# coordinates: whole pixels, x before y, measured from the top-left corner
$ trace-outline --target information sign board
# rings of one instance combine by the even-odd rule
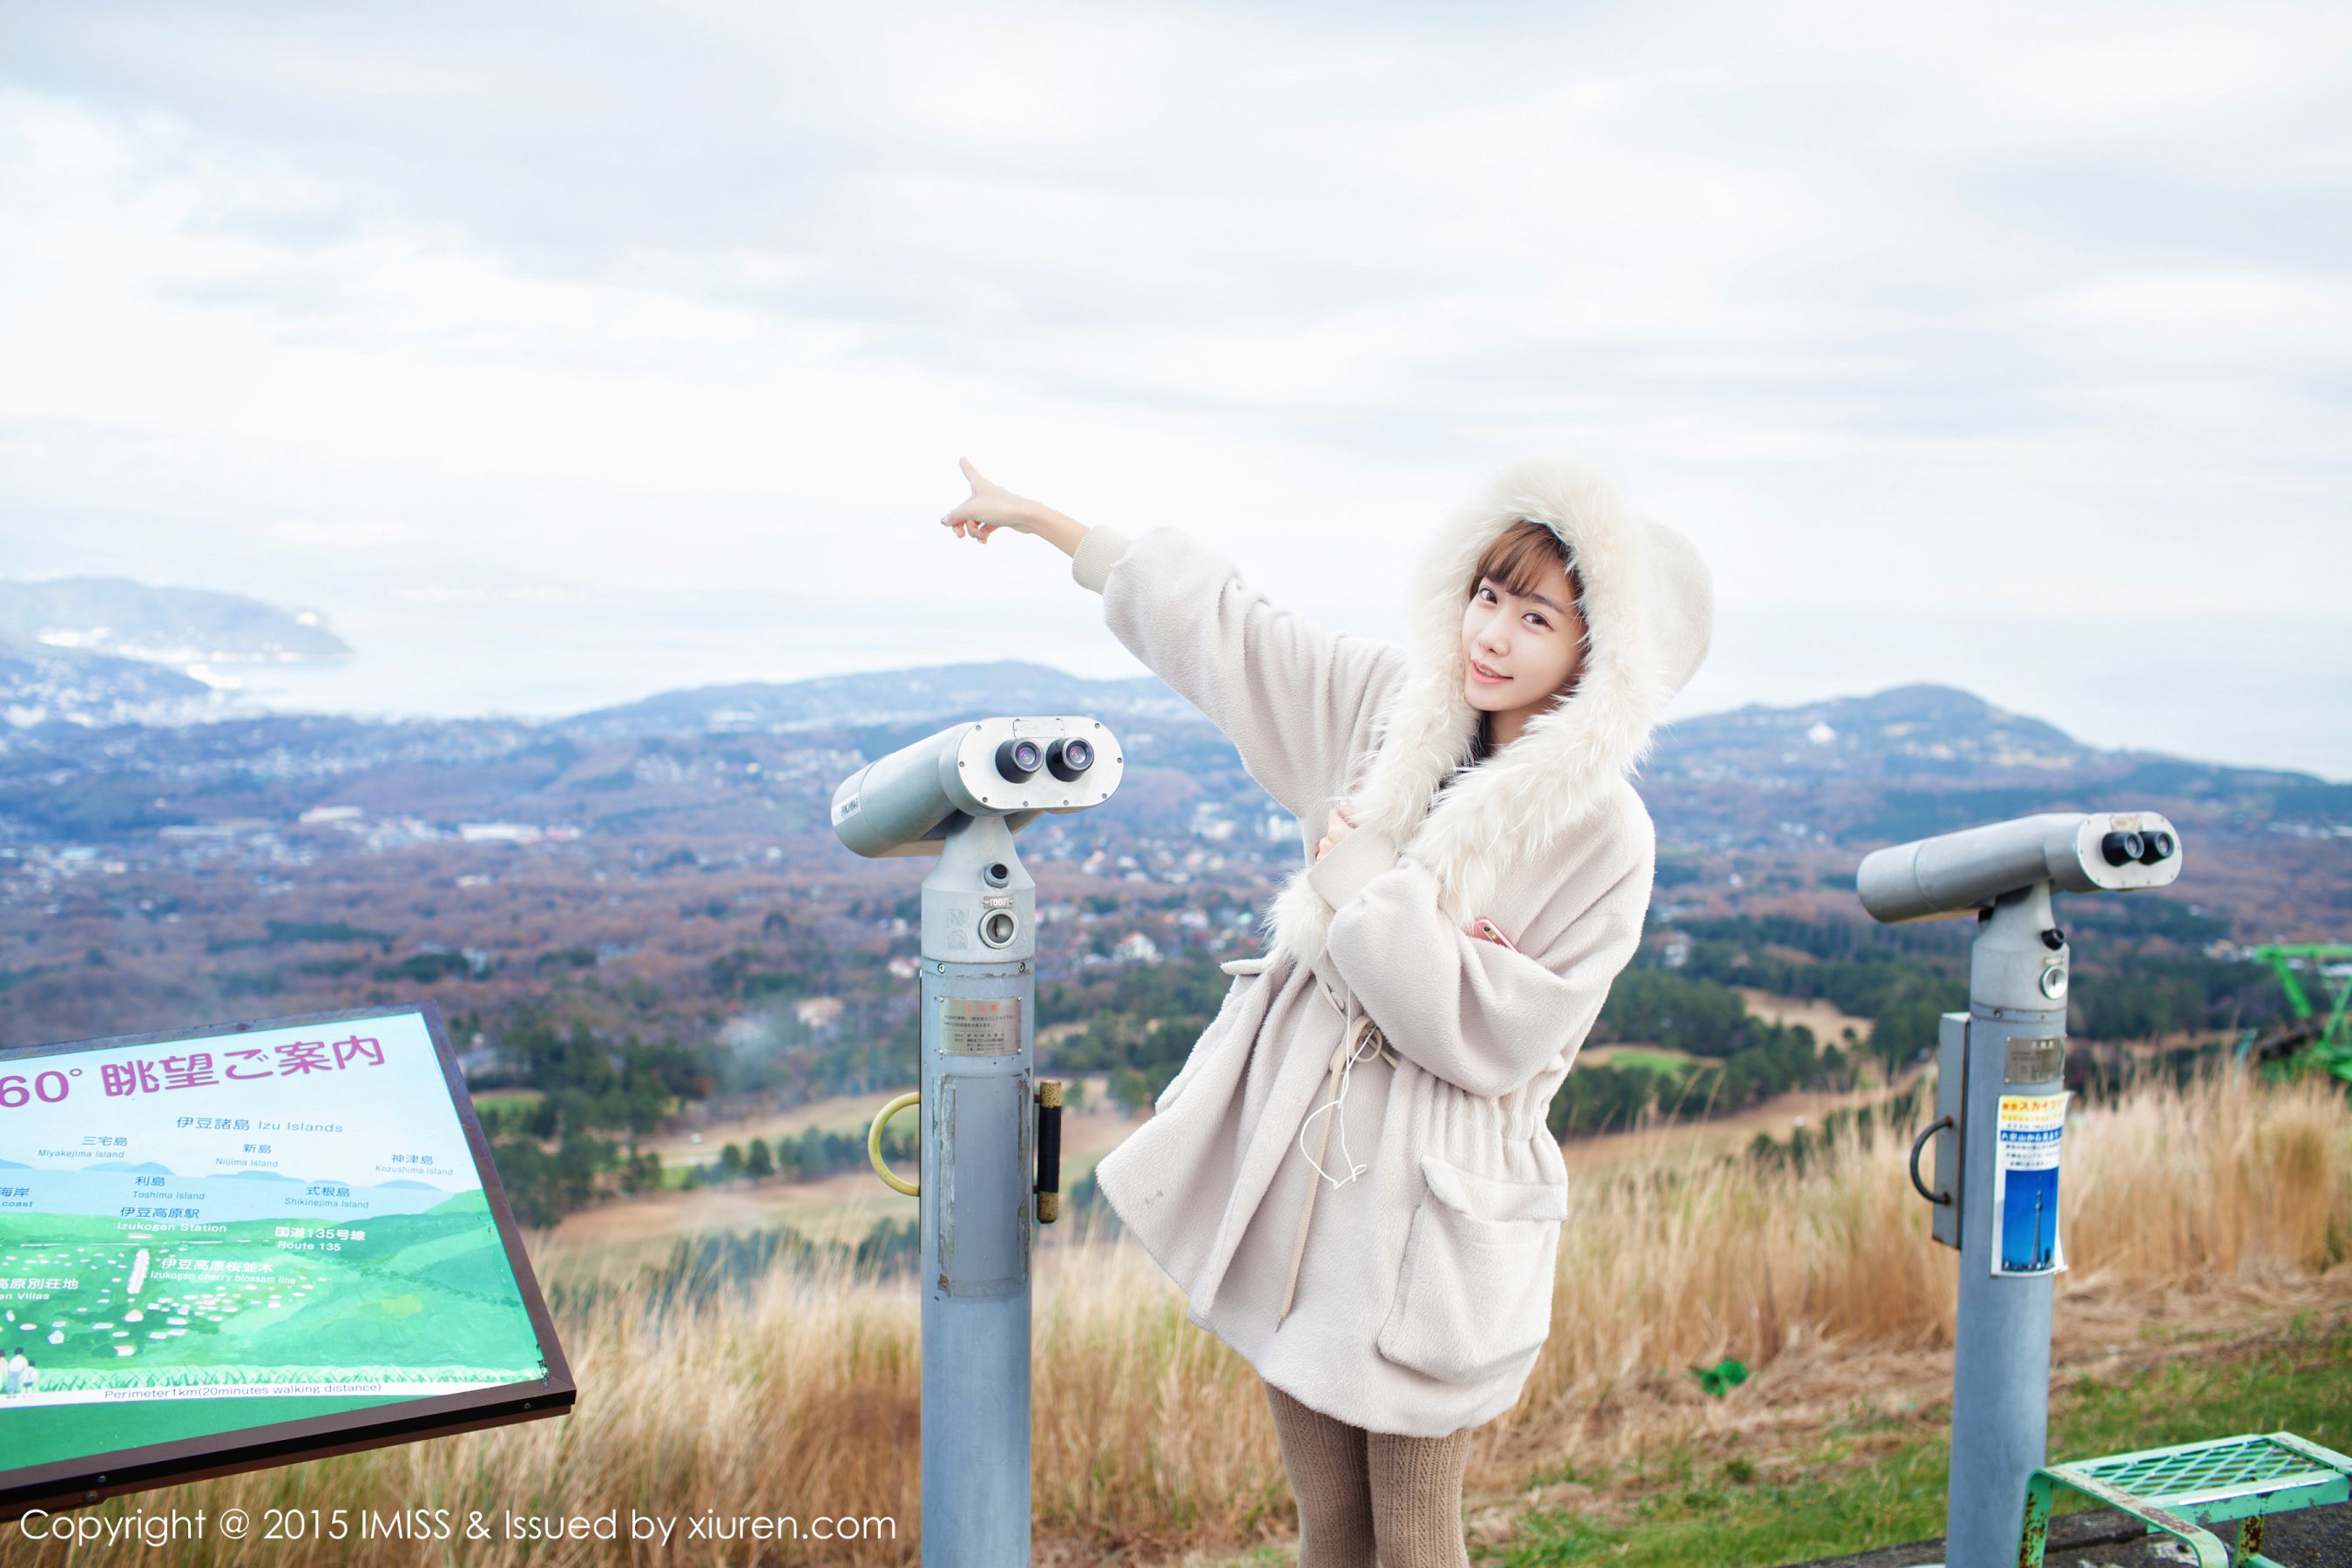
[[[562,1413],[575,1389],[435,1005],[429,1003],[0,1051],[0,1520],[195,1478]]]

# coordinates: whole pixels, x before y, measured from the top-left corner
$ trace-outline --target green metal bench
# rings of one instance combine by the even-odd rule
[[[2238,1436],[2044,1467],[2033,1473],[2028,1483],[2020,1568],[2041,1568],[2054,1493],[2061,1485],[2086,1494],[2183,1542],[2195,1552],[2200,1568],[2282,1568],[2261,1552],[2265,1516],[2352,1500],[2352,1458],[2285,1432]],[[2234,1543],[2228,1545],[2203,1526],[2235,1521]]]

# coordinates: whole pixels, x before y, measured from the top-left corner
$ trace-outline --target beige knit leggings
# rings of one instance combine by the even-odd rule
[[[1472,1427],[1431,1439],[1370,1431],[1324,1415],[1269,1384],[1265,1385],[1286,1471],[1300,1509],[1299,1568],[1469,1568],[1459,1507]]]

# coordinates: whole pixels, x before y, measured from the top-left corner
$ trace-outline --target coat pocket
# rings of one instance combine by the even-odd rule
[[[1375,1342],[1386,1359],[1449,1383],[1475,1383],[1495,1376],[1532,1356],[1549,1335],[1559,1237],[1566,1214],[1566,1192],[1555,1184],[1507,1181],[1483,1176],[1426,1153],[1420,1159],[1426,1189],[1410,1221],[1396,1296]]]
[[[1270,962],[1270,956],[1226,961],[1219,965],[1225,973],[1236,976],[1216,1017],[1193,1046],[1183,1067],[1154,1100],[1155,1112],[1167,1110],[1195,1075],[1202,1062],[1219,1047],[1218,1031],[1231,1026],[1238,999],[1246,993]]]

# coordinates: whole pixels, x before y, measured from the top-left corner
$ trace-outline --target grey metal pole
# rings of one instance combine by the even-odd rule
[[[1946,1561],[1950,1568],[2007,1568],[2017,1561],[2027,1478],[2045,1461],[2053,1279],[2049,1273],[2003,1278],[1992,1273],[1999,1131],[2003,1094],[2047,1095],[2063,1088],[2067,950],[2053,921],[2049,881],[1999,897],[1973,942],[1965,1066],[1958,1295]]]
[[[2157,812],[2041,813],[1872,850],[1856,869],[1856,891],[1872,918],[1891,923],[1977,911],[1981,923],[1971,953],[1969,1012],[1940,1017],[1937,1117],[1921,1130],[1910,1151],[1910,1181],[1933,1207],[1932,1237],[1960,1251],[1948,1526],[1946,1568],[2008,1568],[2019,1552],[2026,1482],[2045,1459],[2053,1270],[2064,1258],[2056,1222],[2070,953],[2051,911],[2053,892],[2125,891],[2168,885],[2182,867],[2180,842],[2168,820]],[[1934,1187],[1919,1173],[1925,1146],[1938,1138]]]
[[[938,865],[922,885],[921,1041],[921,1523],[923,1568],[1010,1568],[1031,1561],[1031,1258],[1034,1161],[1033,1093],[1034,883],[1020,864],[1005,818],[991,815],[964,819],[946,835]]]

